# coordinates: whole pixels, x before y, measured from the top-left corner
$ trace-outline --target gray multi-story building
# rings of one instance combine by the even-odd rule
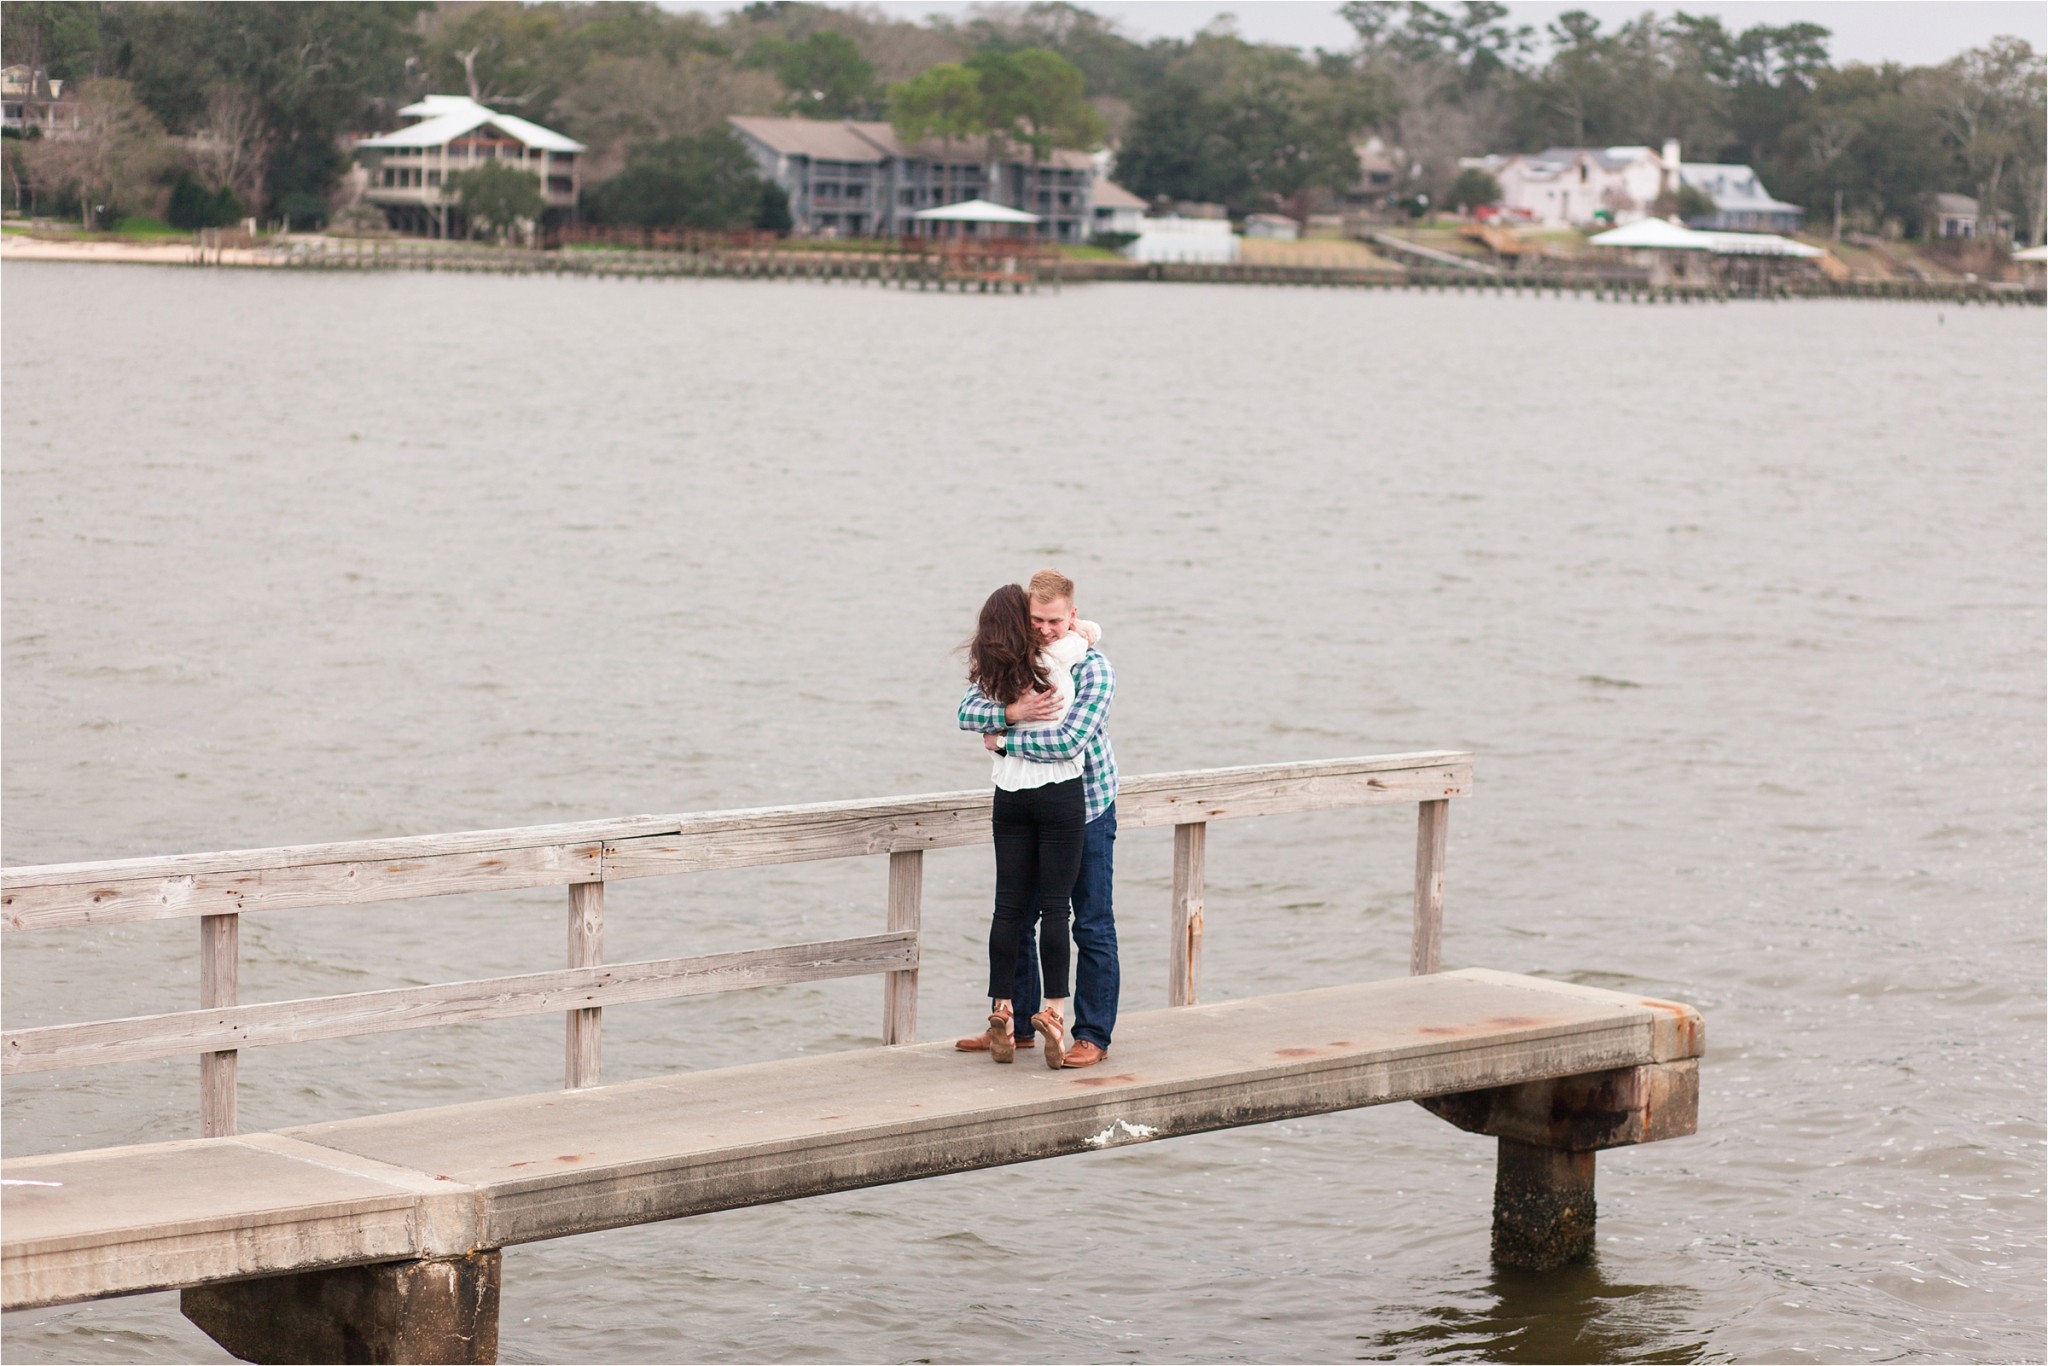
[[[806,235],[893,236],[917,231],[916,212],[979,197],[1039,215],[1038,235],[1060,242],[1081,242],[1090,234],[1095,168],[1087,152],[1057,148],[1043,165],[1015,153],[990,163],[982,139],[962,139],[949,144],[933,139],[906,147],[886,122],[735,116],[728,119],[764,175],[787,193],[795,232]]]

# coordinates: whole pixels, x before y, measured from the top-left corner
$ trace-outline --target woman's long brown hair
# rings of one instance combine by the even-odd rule
[[[1050,679],[1038,659],[1038,643],[1031,627],[1029,597],[1022,588],[1010,583],[992,593],[981,610],[976,631],[968,646],[968,678],[993,700],[1007,706],[1032,690],[1050,688]]]

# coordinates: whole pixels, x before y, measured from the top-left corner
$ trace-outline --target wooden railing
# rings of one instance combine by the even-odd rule
[[[0,1075],[200,1054],[202,1133],[212,1137],[236,1132],[236,1069],[239,1049],[540,1013],[565,1012],[565,1087],[592,1086],[601,1076],[601,1010],[608,1005],[875,973],[886,973],[882,1038],[888,1045],[915,1040],[923,851],[987,842],[991,796],[978,791],[242,851],[0,869],[0,930],[10,933],[197,916],[201,936],[200,1010],[14,1030],[0,1036]],[[237,1000],[239,923],[243,914],[542,886],[568,886],[568,965],[562,970],[257,1004]],[[1166,773],[1124,779],[1116,802],[1120,827],[1174,826],[1169,1002],[1193,1005],[1199,991],[1206,823],[1216,819],[1391,804],[1419,803],[1411,972],[1438,970],[1448,802],[1471,788],[1470,754],[1429,752]],[[606,964],[602,953],[605,884],[623,878],[888,854],[885,928],[880,934],[711,955]]]

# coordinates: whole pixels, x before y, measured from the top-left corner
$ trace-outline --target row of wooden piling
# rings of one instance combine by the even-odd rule
[[[1655,304],[1723,303],[1735,299],[1816,298],[1932,302],[2002,306],[2043,305],[2044,288],[1973,281],[1783,279],[1699,282],[1654,282],[1641,277],[1576,273],[1484,273],[1476,271],[1231,263],[1001,262],[996,258],[967,264],[945,257],[902,252],[821,253],[766,250],[726,251],[540,251],[360,241],[295,253],[286,260],[290,268],[328,270],[417,270],[469,274],[547,275],[620,280],[685,278],[756,279],[858,284],[942,292],[1023,293],[1068,281],[1129,280],[1319,288],[1355,288],[1522,297],[1572,297],[1604,302]]]
[[[447,248],[369,242],[294,254],[287,262],[289,268],[328,270],[415,270],[441,273],[543,275],[622,280],[684,278],[759,279],[847,283],[923,291],[990,293],[1035,291],[1041,284],[1041,272],[1027,269],[964,268],[944,258],[898,253],[686,252],[636,251],[537,251]]]

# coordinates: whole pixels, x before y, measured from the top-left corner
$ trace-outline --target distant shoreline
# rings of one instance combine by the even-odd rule
[[[778,279],[1001,293],[1097,282],[1147,282],[1384,289],[1443,293],[1581,297],[1610,302],[1718,302],[1736,298],[1802,298],[2038,305],[2048,303],[2041,284],[1890,280],[1655,283],[1568,272],[1513,276],[1456,269],[1382,265],[1149,263],[1093,260],[1065,261],[1048,273],[921,277],[869,254],[802,250],[744,251],[707,257],[656,251],[557,252],[403,242],[339,243],[315,236],[289,239],[261,247],[212,247],[190,242],[52,240],[11,233],[0,239],[0,262],[20,261],[333,271],[425,270],[472,274],[536,274],[593,278]]]

